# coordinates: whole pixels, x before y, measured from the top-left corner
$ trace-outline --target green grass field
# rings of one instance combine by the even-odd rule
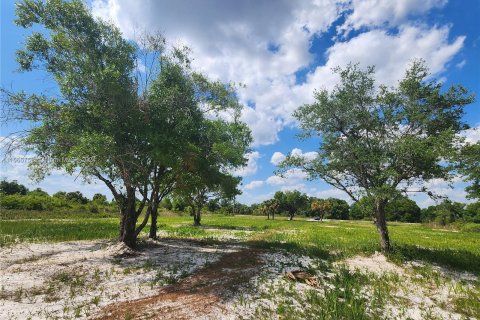
[[[369,254],[380,250],[377,233],[373,223],[366,221],[338,221],[312,222],[299,218],[293,221],[288,221],[283,217],[279,217],[275,220],[268,220],[264,217],[252,216],[236,216],[204,215],[201,228],[192,227],[192,217],[175,215],[159,216],[159,230],[162,236],[170,237],[203,239],[207,241],[225,241],[226,235],[245,241],[254,246],[268,248],[282,248],[315,257],[328,258],[334,260],[358,254]],[[480,274],[480,233],[454,230],[438,229],[418,224],[390,223],[389,228],[394,248],[389,258],[400,261],[421,260],[435,263],[458,270]],[[15,216],[4,214],[0,223],[0,245],[4,246],[23,241],[61,241],[103,239],[115,238],[118,231],[118,219],[107,215],[82,215],[56,216],[43,213],[37,216],[31,215]]]

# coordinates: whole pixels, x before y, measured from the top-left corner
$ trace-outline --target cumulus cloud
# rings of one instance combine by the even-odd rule
[[[348,202],[349,203],[353,203],[352,199],[348,196],[348,194],[341,190],[334,188],[330,188],[332,189],[322,190],[317,192],[313,194],[315,197],[324,199],[325,198],[336,198],[344,200]]]
[[[286,159],[286,157],[283,153],[279,152],[274,152],[271,158],[270,162],[275,165],[277,165],[281,163],[282,161]]]
[[[326,53],[326,64],[313,67],[314,55],[309,50],[315,35],[323,36],[342,15],[346,15],[346,24],[352,28],[364,25],[384,25],[386,20],[391,25],[399,25],[409,16],[422,14],[433,8],[442,6],[445,0],[407,1],[288,1],[249,0],[245,1],[217,1],[213,0],[188,2],[178,1],[152,1],[140,3],[126,0],[93,0],[92,6],[96,15],[109,20],[118,25],[127,37],[133,38],[136,30],[161,30],[172,42],[187,44],[192,47],[194,54],[194,67],[208,73],[212,78],[243,83],[247,86],[238,90],[239,100],[246,106],[241,117],[251,128],[254,139],[254,146],[273,144],[278,141],[278,133],[286,126],[296,125],[291,113],[299,106],[312,101],[314,89],[324,87],[330,88],[339,80],[331,72],[332,67],[345,65],[349,62],[359,62],[363,65],[376,64],[380,83],[394,84],[401,76],[412,57],[425,58],[434,74],[440,72],[463,45],[463,36],[449,41],[449,27],[435,27],[400,25],[398,34],[379,29],[374,29],[361,33],[345,42],[337,41]],[[295,72],[306,68],[311,70],[304,83],[297,83]]]
[[[318,155],[318,153],[316,152],[309,152],[303,153],[301,149],[295,148],[294,148],[291,153],[292,156],[300,158],[303,158],[308,161],[314,160]]]
[[[318,154],[317,152],[309,152],[303,153],[301,149],[297,148],[293,148],[291,152],[291,155],[296,157],[303,158],[310,161],[316,158]],[[279,165],[282,161],[286,159],[286,155],[280,152],[274,152],[271,158],[270,162],[275,165]]]
[[[374,27],[386,25],[392,27],[404,22],[405,22],[408,17],[424,14],[434,8],[439,8],[444,6],[447,2],[447,0],[425,0],[421,1],[411,0],[394,1],[386,0],[353,0],[349,5],[349,7],[352,12],[347,18],[344,24],[338,29],[345,31],[350,31],[353,29],[359,29],[362,27]]]
[[[244,189],[249,190],[257,188],[262,186],[263,184],[264,186],[264,181],[260,180],[256,180],[252,181],[246,185],[245,185]]]
[[[258,170],[258,165],[257,160],[261,158],[261,154],[257,151],[255,151],[247,154],[246,153],[247,162],[246,166],[242,168],[235,170],[234,175],[240,176],[243,177],[250,176],[256,174]]]
[[[297,186],[302,185],[302,189],[304,187],[302,182],[306,180],[307,174],[301,170],[295,168],[287,170],[283,176],[272,175],[265,180],[266,184],[273,186],[287,186],[291,188],[293,186]]]
[[[480,141],[480,123],[474,127],[463,131],[461,135],[462,136],[465,138],[465,142],[471,144],[472,144],[476,143]]]

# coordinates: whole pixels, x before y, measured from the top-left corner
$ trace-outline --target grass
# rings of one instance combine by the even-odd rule
[[[366,221],[340,221],[310,222],[300,218],[289,222],[283,217],[279,217],[275,220],[268,220],[264,217],[252,216],[237,216],[205,215],[202,220],[203,227],[192,227],[192,217],[167,215],[159,217],[159,230],[170,237],[215,240],[221,240],[223,236],[228,235],[247,241],[254,246],[266,248],[281,248],[315,257],[338,259],[359,254],[368,255],[380,250],[377,233],[373,223]],[[389,229],[394,249],[390,259],[401,261],[417,259],[435,263],[455,269],[469,271],[480,275],[480,232],[442,230],[420,224],[390,223]],[[26,219],[4,219],[0,220],[0,247],[20,241],[49,241],[53,242],[77,240],[106,239],[116,238],[118,231],[118,218],[102,217],[92,214],[88,217],[81,215],[70,215],[66,218],[59,217],[47,219],[45,214],[40,220]]]

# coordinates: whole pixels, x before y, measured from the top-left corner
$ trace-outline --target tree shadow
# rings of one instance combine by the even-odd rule
[[[433,249],[423,248],[412,245],[398,245],[395,246],[391,255],[393,259],[399,258],[402,260],[420,260],[451,268],[460,271],[466,271],[471,272],[477,275],[480,275],[480,256],[469,251],[463,250],[441,249]]]
[[[325,260],[333,260],[338,258],[327,250],[321,248],[317,246],[306,246],[291,242],[265,241],[267,240],[249,240],[245,242],[249,246],[253,248],[276,251],[274,250],[284,250],[291,253],[299,255],[306,255],[312,257],[319,258]]]
[[[272,227],[267,225],[263,226],[245,226],[225,225],[215,225],[201,224],[203,225],[196,227],[199,228],[206,229],[227,230],[249,231],[259,231],[269,229]]]

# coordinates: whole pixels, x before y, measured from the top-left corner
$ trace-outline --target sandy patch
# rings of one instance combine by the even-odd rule
[[[245,249],[223,255],[218,261],[207,266],[190,276],[173,285],[162,288],[157,294],[146,298],[112,304],[104,308],[94,319],[100,320],[117,319],[124,319],[129,316],[136,319],[229,319],[233,317],[233,313],[226,313],[227,306],[241,288],[248,286],[249,281],[258,273],[260,264],[259,251],[251,249]]]
[[[376,253],[373,255],[368,257],[360,256],[356,256],[348,259],[342,262],[352,271],[357,270],[364,272],[373,273],[381,275],[387,272],[391,272],[399,274],[404,274],[404,270],[400,267],[388,261],[384,255],[380,253]]]
[[[162,240],[162,242],[149,241],[138,251],[134,251],[120,244],[115,244],[104,241],[87,241],[52,243],[21,244],[0,250],[0,277],[1,281],[0,296],[0,319],[34,319],[57,318],[70,319],[76,317],[81,319],[91,316],[102,307],[111,303],[141,298],[155,295],[161,287],[180,278],[185,277],[207,264],[217,261],[222,255],[240,250],[235,246],[223,246],[203,245],[199,242],[175,240]]]

